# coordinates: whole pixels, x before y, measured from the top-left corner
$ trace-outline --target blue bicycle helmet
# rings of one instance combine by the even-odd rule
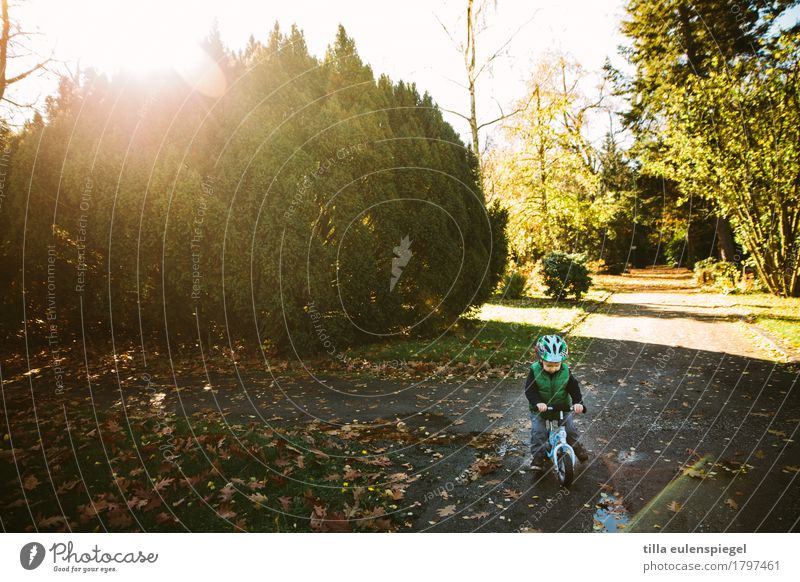
[[[561,362],[567,358],[568,354],[568,348],[564,339],[557,335],[544,335],[536,342],[536,350],[539,357],[543,360],[549,362]]]

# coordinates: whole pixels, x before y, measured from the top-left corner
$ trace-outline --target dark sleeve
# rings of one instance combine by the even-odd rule
[[[535,381],[535,376],[532,368],[529,372],[525,385],[525,395],[527,399],[531,404],[535,405],[541,402],[543,402],[539,393],[537,385]]]
[[[576,378],[570,373],[567,385],[567,390],[572,400],[573,404],[580,404],[584,405],[584,412],[587,412],[586,407],[582,400],[582,396],[579,384]]]

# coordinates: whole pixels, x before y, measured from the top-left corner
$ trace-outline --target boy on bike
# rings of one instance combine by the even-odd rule
[[[530,443],[532,459],[530,468],[544,468],[546,463],[545,448],[548,436],[545,420],[557,420],[559,416],[558,411],[547,411],[548,406],[572,406],[575,413],[585,413],[586,409],[582,401],[580,386],[564,361],[568,354],[567,343],[558,335],[544,335],[536,342],[537,361],[531,365],[525,385],[525,395],[528,401],[531,415],[531,434]],[[588,453],[581,443],[577,442],[579,437],[571,413],[567,413],[564,418],[568,444],[572,446],[578,460],[584,463],[588,458]]]

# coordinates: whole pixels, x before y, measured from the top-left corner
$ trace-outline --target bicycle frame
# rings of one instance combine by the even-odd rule
[[[553,470],[558,476],[558,452],[564,450],[572,459],[573,467],[576,463],[576,456],[572,447],[567,443],[566,430],[562,423],[564,419],[564,415],[563,411],[559,411],[559,420],[545,420],[549,432],[547,456],[551,461],[553,465]]]

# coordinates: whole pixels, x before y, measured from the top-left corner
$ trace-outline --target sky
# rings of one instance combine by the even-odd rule
[[[250,35],[264,41],[276,20],[285,30],[295,22],[304,32],[310,52],[322,56],[341,22],[354,40],[363,60],[371,65],[376,75],[386,73],[395,80],[415,81],[420,92],[428,91],[442,108],[465,112],[469,111],[463,61],[442,25],[458,38],[465,36],[464,17],[466,0],[408,0],[404,2],[339,0],[325,2],[306,0],[248,2],[241,0],[210,1],[158,0],[32,0],[11,11],[27,30],[41,31],[32,45],[38,53],[64,60],[75,70],[75,63],[109,73],[121,67],[142,70],[177,62],[209,31],[216,18],[224,43],[233,50],[242,49]],[[525,94],[525,82],[538,58],[549,49],[568,52],[589,71],[599,71],[608,56],[617,67],[623,65],[616,48],[625,41],[618,31],[623,12],[623,0],[490,0],[485,33],[478,40],[479,55],[494,52],[519,29],[505,56],[497,59],[490,73],[482,77],[477,89],[479,121],[492,119]],[[24,95],[14,94],[31,102],[55,91],[54,77],[41,76],[25,84]],[[469,128],[459,117],[446,113],[447,118],[466,140]],[[594,132],[598,140],[606,128],[596,127]]]

